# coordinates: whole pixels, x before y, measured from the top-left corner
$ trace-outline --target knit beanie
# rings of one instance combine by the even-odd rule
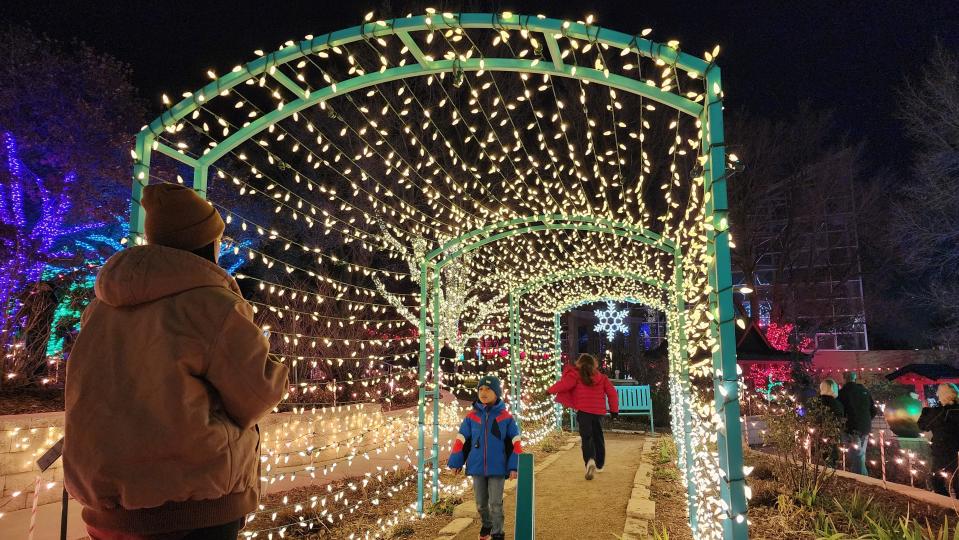
[[[487,386],[491,390],[492,390],[498,399],[501,398],[502,391],[500,379],[495,376],[491,375],[486,375],[479,379],[477,385],[477,389],[483,386]]]
[[[141,203],[146,212],[145,225],[145,234],[148,243],[190,251],[204,247],[222,236],[225,226],[224,222],[215,208],[192,189],[181,185],[164,183],[145,186],[141,198]]]

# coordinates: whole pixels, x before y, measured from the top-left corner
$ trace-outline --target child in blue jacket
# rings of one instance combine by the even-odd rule
[[[447,465],[458,473],[465,465],[467,473],[472,477],[477,508],[482,520],[480,540],[502,540],[504,535],[503,492],[506,477],[517,479],[518,456],[522,451],[520,432],[517,424],[501,399],[501,383],[496,376],[486,375],[477,382],[478,400],[473,403],[473,409],[462,422]]]

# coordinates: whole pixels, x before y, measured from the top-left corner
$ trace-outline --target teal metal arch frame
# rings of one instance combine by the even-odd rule
[[[301,41],[251,61],[218,78],[174,105],[138,133],[134,150],[134,177],[131,207],[130,240],[138,241],[142,236],[144,215],[140,200],[143,186],[148,183],[152,152],[157,151],[194,169],[193,188],[205,197],[210,165],[234,148],[271,125],[330,98],[343,95],[372,86],[406,78],[458,71],[507,71],[545,74],[593,82],[643,96],[695,117],[702,117],[705,108],[695,101],[624,76],[606,73],[589,67],[565,64],[561,57],[555,36],[560,35],[632,51],[702,75],[717,66],[696,57],[637,35],[630,35],[601,27],[537,16],[506,14],[463,13],[450,15],[426,15],[372,22]],[[157,135],[180,121],[220,94],[266,73],[297,97],[285,106],[260,117],[215,146],[207,153],[195,158],[157,141]],[[356,76],[313,91],[308,91],[276,68],[312,54],[363,40],[395,35],[409,48],[417,63]],[[443,60],[429,60],[410,34],[452,28],[490,28],[540,33],[550,52],[552,62],[514,58],[482,58]]]
[[[712,353],[714,374],[714,407],[722,422],[717,444],[720,465],[725,477],[716,479],[727,514],[721,516],[722,536],[727,540],[747,539],[745,486],[742,462],[730,264],[722,110],[722,88],[720,68],[712,63],[636,35],[631,35],[596,26],[536,16],[480,13],[476,14],[435,14],[372,22],[302,41],[260,57],[211,82],[159,116],[136,136],[131,201],[130,245],[141,243],[145,216],[140,202],[143,187],[149,183],[153,151],[193,168],[193,188],[205,198],[210,167],[237,146],[268,127],[325,100],[395,80],[459,71],[493,71],[533,73],[581,80],[604,85],[648,98],[699,120],[702,131],[703,183],[708,253],[709,310],[715,314],[708,330],[718,345]],[[682,289],[681,250],[672,240],[660,237],[652,231],[626,223],[612,222],[596,216],[545,216],[506,221],[507,231],[481,227],[436,249],[421,264],[419,464],[419,511],[423,510],[425,391],[427,310],[439,313],[439,272],[463,254],[487,244],[522,234],[545,230],[584,230],[619,236],[674,255],[679,275],[672,288],[674,293]],[[160,142],[158,136],[213,99],[245,81],[263,76],[272,78],[297,97],[293,101],[256,119],[196,158]],[[383,36],[396,36],[409,50],[417,63],[363,74],[313,90],[306,89],[275,68],[333,47]],[[704,104],[625,76],[563,62],[556,37],[569,37],[636,53],[705,78],[706,93]],[[485,58],[434,60],[425,55],[412,37],[415,33],[458,28],[517,30],[538,34],[547,47],[549,59]],[[438,459],[439,349],[434,331],[433,362],[436,381],[432,390],[434,426],[433,451],[433,500],[438,498]],[[434,294],[432,300],[425,297],[431,270]]]

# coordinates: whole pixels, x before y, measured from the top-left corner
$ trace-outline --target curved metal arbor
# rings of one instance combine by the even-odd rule
[[[541,17],[509,14],[433,14],[370,23],[294,43],[234,69],[170,108],[137,135],[131,213],[131,241],[140,243],[143,229],[142,187],[149,182],[153,151],[169,157],[193,169],[193,187],[205,197],[211,166],[240,145],[282,121],[330,99],[391,82],[443,73],[511,72],[546,75],[597,84],[647,98],[696,119],[702,143],[699,147],[701,175],[690,190],[703,218],[695,230],[677,231],[675,238],[662,235],[641,224],[611,219],[593,212],[580,215],[550,214],[531,215],[485,224],[451,239],[427,254],[420,264],[419,428],[418,437],[420,511],[423,503],[426,455],[425,428],[428,323],[440,314],[440,272],[470,252],[498,243],[511,243],[528,234],[582,231],[641,244],[672,259],[672,283],[624,267],[610,273],[667,290],[672,301],[668,309],[674,425],[684,432],[680,461],[687,478],[692,526],[700,538],[746,539],[746,504],[740,430],[727,215],[720,68],[715,64],[643,38],[595,26]],[[215,141],[200,155],[191,155],[164,142],[160,136],[237,86],[270,79],[295,97],[247,123],[222,140]],[[348,78],[311,90],[279,68],[341,46],[388,36],[398,38],[417,62],[383,69],[376,72],[359,72]],[[685,97],[646,81],[613,73],[599,65],[591,68],[566,62],[558,40],[573,39],[642,56],[705,80],[705,92],[696,98]],[[423,51],[416,36],[437,31],[460,32],[470,29],[536,34],[544,42],[550,58],[453,57],[436,60]],[[716,425],[707,427],[691,416],[689,350],[707,350],[708,360],[696,362],[712,376],[713,392],[710,414],[699,415]],[[573,268],[564,275],[543,273],[515,291],[519,296],[551,281],[589,276],[589,269]],[[439,491],[439,434],[438,407],[433,407],[432,498],[436,501]],[[708,284],[697,287],[704,323],[693,326],[689,320],[690,284],[698,284],[693,273]],[[439,373],[439,334],[432,331],[433,373]],[[511,324],[511,359],[518,362],[518,325]],[[508,312],[512,323],[519,319],[518,307],[511,293]],[[701,431],[715,428],[715,451]],[[712,501],[705,492],[718,485],[719,501]],[[429,396],[438,404],[439,384],[434,383]],[[693,252],[694,244],[703,241],[704,253]],[[710,476],[713,462],[723,474]],[[698,349],[685,341],[695,335]],[[426,298],[432,282],[433,298]]]

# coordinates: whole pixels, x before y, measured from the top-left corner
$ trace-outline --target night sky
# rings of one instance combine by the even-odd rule
[[[719,60],[726,81],[727,111],[746,110],[756,115],[788,117],[803,101],[818,109],[835,109],[839,124],[854,137],[866,139],[869,164],[902,173],[908,171],[910,148],[895,117],[896,90],[907,76],[916,76],[923,59],[937,39],[949,48],[959,50],[959,0],[842,2],[838,1],[777,1],[715,2],[632,1],[554,2],[471,2],[462,10],[529,13],[576,20],[593,13],[598,24],[631,34],[652,26],[651,38],[661,41],[679,39],[684,50],[697,55],[718,43],[723,48]],[[288,39],[299,39],[308,34],[318,35],[358,24],[367,10],[376,9],[378,17],[403,16],[413,8],[407,2],[393,2],[394,8],[384,8],[384,2],[323,1],[301,2],[135,2],[36,1],[4,3],[0,11],[1,20],[25,25],[64,42],[77,38],[132,65],[134,81],[151,107],[151,115],[161,113],[160,94],[178,95],[207,83],[206,70],[213,67],[219,74],[254,57],[253,50],[275,48]],[[459,3],[444,4],[427,4],[442,9],[456,9]]]

